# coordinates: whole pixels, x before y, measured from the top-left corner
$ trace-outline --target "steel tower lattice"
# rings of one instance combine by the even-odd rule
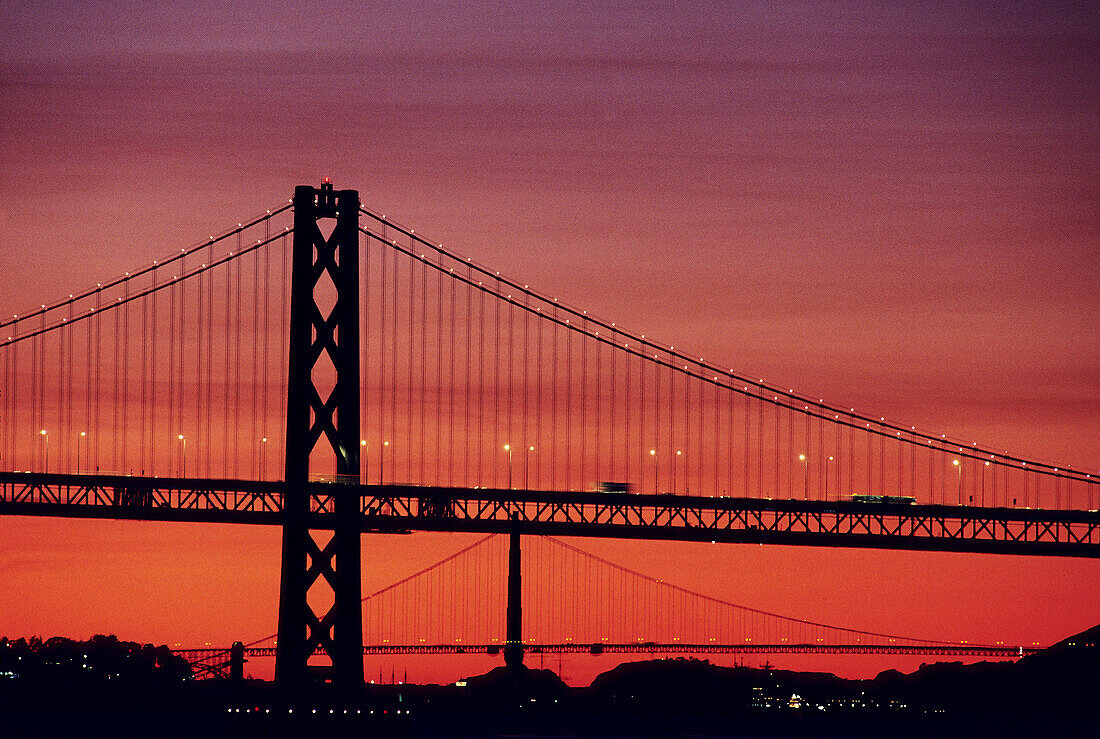
[[[361,561],[359,496],[353,487],[334,484],[332,536],[325,544],[311,527],[310,496],[307,489],[314,449],[323,439],[322,449],[334,455],[337,479],[357,479],[360,471],[359,428],[359,193],[353,190],[334,191],[327,181],[318,189],[308,185],[295,187],[291,287],[284,514],[276,679],[283,688],[298,689],[310,683],[309,657],[319,648],[332,662],[331,682],[347,689],[362,683]],[[307,598],[312,588],[328,586],[333,603],[326,613],[316,613]],[[326,275],[335,289],[335,299],[326,316],[319,291]],[[323,377],[322,359],[327,357],[335,371],[335,382]],[[336,226],[326,239],[318,222],[334,217]],[[332,385],[327,398],[321,396],[327,383]]]

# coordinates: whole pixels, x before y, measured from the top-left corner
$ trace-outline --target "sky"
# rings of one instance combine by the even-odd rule
[[[637,331],[800,392],[1018,454],[1084,469],[1100,470],[1100,74],[1100,12],[1090,3],[796,3],[740,4],[612,3],[278,3],[4,2],[0,14],[0,314],[19,312],[170,253],[289,197],[294,186],[331,178],[383,211],[480,262]],[[275,630],[278,532],[233,527],[0,519],[0,633],[84,636],[108,630],[141,641],[246,641]],[[734,601],[800,616],[936,637],[1050,642],[1100,622],[1100,565],[1068,559],[758,547],[587,542],[589,547],[663,578],[697,570],[702,560],[730,573],[715,588]],[[364,540],[369,579],[382,585],[469,543],[464,536]]]

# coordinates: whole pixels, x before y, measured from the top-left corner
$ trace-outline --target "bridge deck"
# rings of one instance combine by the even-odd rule
[[[712,654],[874,654],[997,657],[1015,658],[1039,652],[1041,648],[1003,645],[928,644],[843,644],[837,645],[806,643],[754,644],[684,643],[598,643],[590,644],[566,642],[554,644],[523,644],[524,652],[532,654]],[[444,654],[497,655],[502,652],[504,644],[383,644],[363,645],[363,655],[433,655]],[[192,663],[228,656],[230,650],[217,648],[186,648],[172,650]],[[245,657],[275,657],[275,647],[245,647]]]
[[[314,482],[308,485],[313,528],[332,528],[337,496],[359,496],[363,532],[404,533],[411,531],[506,532],[516,520],[523,534],[747,543],[1093,557],[1100,556],[1100,513],[1093,511],[1054,510],[906,504],[574,492],[363,485]],[[282,482],[0,472],[0,514],[110,519],[274,525],[282,524]]]

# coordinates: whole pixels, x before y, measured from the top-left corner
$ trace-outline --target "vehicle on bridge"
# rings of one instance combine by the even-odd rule
[[[851,494],[849,499],[853,502],[868,503],[885,503],[911,505],[916,505],[916,497],[908,496],[875,495],[857,494]]]
[[[417,516],[423,518],[454,518],[456,515],[456,499],[445,494],[425,494],[418,497]]]
[[[595,491],[603,493],[629,493],[633,491],[633,487],[631,483],[625,482],[602,481],[595,483]]]

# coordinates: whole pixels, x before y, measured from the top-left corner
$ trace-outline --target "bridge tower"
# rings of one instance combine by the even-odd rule
[[[522,624],[522,601],[520,536],[518,522],[513,520],[509,536],[508,572],[506,618],[506,637],[503,651],[507,668],[515,669],[522,667],[523,659]]]
[[[361,529],[359,497],[357,489],[334,484],[334,521],[332,534],[312,530],[308,488],[311,460],[334,455],[337,480],[360,480],[359,391],[359,193],[352,190],[334,191],[331,183],[325,181],[319,189],[306,185],[296,187],[293,200],[294,216],[290,308],[284,511],[276,679],[282,688],[296,691],[310,684],[309,659],[317,647],[331,660],[332,683],[348,689],[362,684]],[[332,601],[325,613],[315,612],[308,595],[315,593],[314,603]],[[319,224],[325,219],[335,219],[335,226],[326,239]],[[324,359],[329,361],[334,372],[324,373]]]

